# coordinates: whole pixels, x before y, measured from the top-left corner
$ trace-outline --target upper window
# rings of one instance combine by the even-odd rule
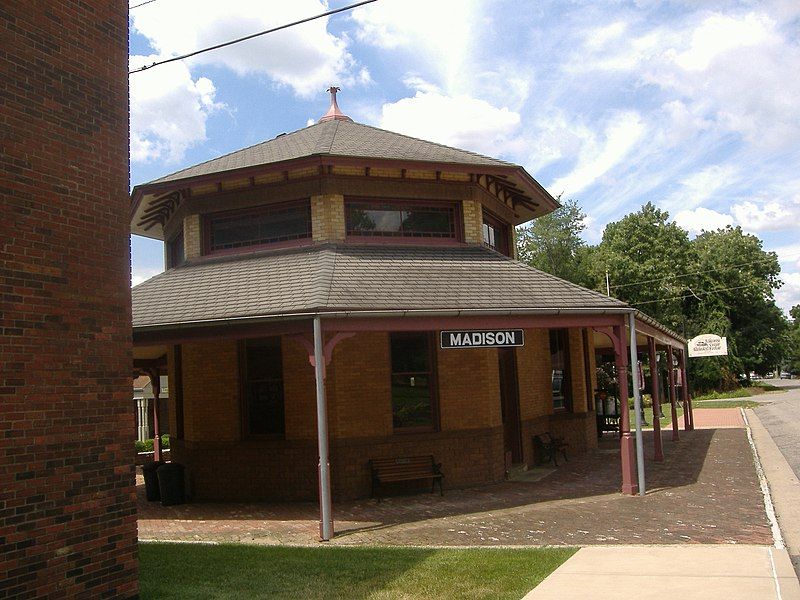
[[[169,267],[175,267],[184,263],[185,259],[184,236],[182,230],[168,242],[168,255]]]
[[[549,333],[552,376],[552,387],[553,409],[558,410],[570,410],[572,397],[571,392],[568,335],[568,329],[550,329]]]
[[[346,215],[347,236],[360,236],[457,239],[455,207],[451,205],[447,206],[411,205],[398,203],[347,202]]]
[[[311,237],[311,214],[310,203],[306,202],[301,204],[286,205],[271,207],[260,207],[256,210],[207,216],[206,239],[208,252],[213,252],[255,246],[260,246],[282,242],[302,239]]]
[[[281,340],[280,336],[261,339],[248,340],[245,344],[245,354],[243,379],[245,429],[248,434],[264,434],[281,435],[285,432],[284,415],[284,397]]]
[[[427,431],[433,431],[436,425],[435,414],[435,391],[431,336],[426,333],[392,333],[390,337],[392,374],[392,399],[393,425],[395,429]]]
[[[509,256],[509,244],[508,225],[486,213],[483,213],[483,241],[486,246],[493,249],[502,254]]]

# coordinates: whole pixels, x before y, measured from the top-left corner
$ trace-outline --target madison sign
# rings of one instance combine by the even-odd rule
[[[688,340],[688,357],[723,356],[728,354],[726,338],[711,334],[704,334]]]
[[[445,349],[460,348],[482,348],[505,347],[515,347],[524,345],[524,331],[521,329],[510,329],[506,330],[494,330],[476,331],[472,330],[458,331],[441,331],[440,336],[441,348]]]

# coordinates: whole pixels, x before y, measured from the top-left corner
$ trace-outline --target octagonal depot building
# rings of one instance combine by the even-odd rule
[[[371,488],[370,460],[432,455],[444,474],[444,489],[500,482],[512,466],[536,463],[534,435],[549,432],[564,439],[575,453],[597,445],[597,421],[594,402],[596,352],[606,346],[620,368],[626,368],[625,329],[633,310],[624,303],[535,270],[515,260],[514,226],[551,212],[559,205],[521,166],[356,123],[339,110],[333,87],[331,109],[318,123],[135,187],[132,196],[132,232],[165,241],[167,271],[133,288],[133,333],[136,365],[169,373],[171,458],[186,465],[190,496],[202,500],[308,500],[330,495],[335,499],[369,496]],[[683,348],[683,339],[640,315],[635,329],[664,347]],[[623,423],[622,490],[633,492],[633,471],[626,413]],[[461,333],[443,340],[441,331]]]

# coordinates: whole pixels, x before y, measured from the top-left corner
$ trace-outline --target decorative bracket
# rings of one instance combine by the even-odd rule
[[[323,376],[326,377],[326,366],[331,363],[333,350],[340,341],[353,337],[356,332],[336,332],[323,346],[323,355],[324,359],[323,372]],[[303,346],[307,353],[309,363],[312,367],[316,367],[315,353],[313,340],[309,339],[306,335],[300,334],[287,336]]]

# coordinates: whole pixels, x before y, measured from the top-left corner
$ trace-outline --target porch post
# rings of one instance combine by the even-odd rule
[[[318,315],[313,321],[314,349],[314,362],[316,386],[317,420],[319,463],[320,530],[320,537],[322,541],[329,541],[333,535],[333,527],[331,509],[330,468],[328,450],[329,448],[325,380],[325,357],[323,349],[323,341],[321,320]]]
[[[684,402],[684,419],[685,429],[688,431],[694,430],[693,411],[689,390],[688,379],[686,365],[686,351],[685,349],[680,352],[680,365],[682,377],[683,394]]]
[[[654,460],[659,462],[664,460],[660,422],[661,411],[660,408],[660,393],[658,375],[655,339],[648,335],[648,359],[651,375],[651,386],[653,417],[654,443]]]
[[[634,400],[634,407],[636,423],[636,446],[637,468],[639,495],[644,497],[646,489],[645,480],[644,457],[642,431],[642,416],[641,393],[639,382],[639,373],[637,368],[636,372],[632,372],[632,381]],[[635,321],[635,313],[631,312],[629,316],[630,354],[632,368],[638,365],[637,347]]]
[[[667,348],[667,357],[669,393],[671,407],[672,427],[672,441],[679,441],[678,422],[675,388],[675,381],[673,363],[673,351],[672,346],[668,345]]]
[[[624,321],[622,325],[613,326],[613,341],[615,348],[615,364],[617,372],[619,403],[620,401],[620,445],[622,480],[622,492],[631,495],[635,494],[634,475],[634,446],[630,431],[628,400],[627,365],[628,361],[625,349],[625,328]]]
[[[162,449],[160,429],[158,417],[158,413],[160,392],[160,372],[156,369],[152,369],[148,374],[151,382],[151,386],[153,391],[152,408],[154,444],[154,461],[161,461]]]

